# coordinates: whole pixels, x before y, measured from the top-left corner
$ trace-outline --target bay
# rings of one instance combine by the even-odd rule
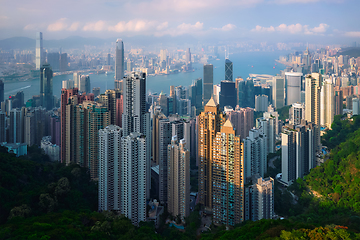
[[[229,58],[233,63],[233,73],[234,79],[237,77],[241,77],[245,79],[251,74],[266,74],[275,75],[285,68],[285,66],[280,64],[274,65],[276,64],[275,60],[280,58],[278,57],[286,54],[289,52],[279,51],[273,52],[249,52],[232,54]],[[190,72],[183,72],[167,75],[148,76],[147,81],[147,91],[152,93],[156,92],[159,93],[162,91],[167,94],[169,94],[170,85],[179,86],[177,85],[187,86],[191,85],[193,81],[198,78],[203,78],[203,64],[197,63],[193,63],[194,71]],[[30,81],[6,83],[4,84],[5,99],[19,91],[23,91],[25,101],[29,99],[34,95],[39,95],[40,87],[40,83],[39,79],[34,79]],[[106,89],[114,89],[114,73],[106,75],[104,74],[90,74],[91,88],[96,87],[100,87],[100,92],[104,93]],[[225,76],[225,59],[208,61],[214,66],[214,84],[218,84]],[[62,81],[64,80],[73,79],[72,74],[56,76],[53,79],[53,92],[55,96],[59,98],[61,94]]]

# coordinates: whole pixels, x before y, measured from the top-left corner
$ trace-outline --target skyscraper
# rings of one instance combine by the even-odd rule
[[[256,119],[256,127],[258,128],[265,134],[267,143],[266,144],[267,148],[267,152],[266,155],[268,155],[270,153],[275,153],[276,141],[276,124],[278,124],[278,122],[276,122],[276,118],[270,115],[264,114],[264,116]]]
[[[285,85],[286,91],[286,105],[290,105],[294,103],[302,101],[301,100],[301,92],[302,78],[303,74],[302,73],[294,72],[285,72],[285,79],[286,87]]]
[[[130,219],[134,225],[139,225],[140,221],[146,221],[146,210],[147,188],[148,181],[147,172],[150,167],[148,164],[146,157],[147,152],[146,147],[146,137],[140,133],[130,133],[130,135],[121,138],[121,158],[122,160],[120,164],[120,180],[121,184],[120,189],[120,201],[121,203],[120,212]]]
[[[254,109],[250,108],[241,108],[237,106],[234,111],[227,112],[228,118],[231,122],[232,124],[235,129],[236,135],[240,135],[242,139],[247,137],[249,135],[249,131],[254,127]]]
[[[243,145],[241,142],[240,136],[235,136],[235,132],[231,123],[228,119],[213,139],[212,176],[211,183],[212,181],[212,206],[214,223],[218,225],[223,224],[230,226],[234,226],[234,225],[242,222],[244,218],[244,195],[244,171]]]
[[[225,80],[221,81],[220,100],[220,108],[222,109],[226,106],[231,106],[234,110],[236,106],[236,100],[237,98],[236,93],[235,82],[233,82],[228,80]]]
[[[199,203],[203,204],[208,210],[212,210],[212,170],[213,146],[214,140],[216,136],[216,133],[220,131],[221,127],[225,121],[225,116],[220,112],[219,105],[215,103],[212,97],[205,106],[204,111],[200,113],[199,117],[198,126],[198,152],[199,174],[198,180],[199,182]]]
[[[122,79],[124,76],[124,45],[122,39],[117,39],[116,43],[115,58],[115,80],[122,80]]]
[[[258,174],[263,177],[266,172],[267,166],[267,141],[266,136],[261,130],[257,129],[251,129],[249,132],[249,136],[244,141],[244,178],[248,183],[253,175]]]
[[[43,41],[42,32],[37,32],[36,35],[36,70],[40,70],[40,69],[43,64],[45,59],[44,58],[43,45]]]
[[[61,53],[60,56],[60,72],[64,72],[68,70],[68,64],[67,53]]]
[[[225,80],[229,81],[233,81],[233,64],[229,59],[225,59]]]
[[[203,105],[205,105],[208,103],[212,96],[213,90],[213,65],[211,64],[205,64],[203,68]]]
[[[281,108],[285,106],[285,101],[284,92],[285,84],[284,79],[280,76],[274,76],[273,79],[273,83],[272,87],[273,91],[273,104],[277,110],[278,109]]]
[[[51,53],[47,53],[47,64],[48,62],[51,66],[53,71],[56,72],[54,71],[59,71],[60,69],[60,56],[58,52],[52,52],[54,53],[49,52]]]
[[[305,119],[305,107],[303,103],[293,103],[291,108],[289,110],[289,123],[295,125],[296,125],[300,124],[302,119]]]
[[[79,91],[80,91],[84,93],[91,93],[91,91],[90,76],[88,75],[81,75],[79,81]]]
[[[45,107],[47,110],[51,110],[53,107],[53,84],[52,80],[53,76],[53,72],[51,66],[48,64],[43,64],[40,70],[40,96],[41,106]]]
[[[121,169],[121,150],[122,152],[121,144],[122,130],[119,126],[110,125],[105,128],[99,130],[99,178],[98,211],[110,211],[115,210],[119,211],[123,202],[121,202],[121,191],[122,183],[120,180],[120,176],[124,169]]]
[[[190,153],[186,147],[186,143],[184,139],[180,140],[180,143],[178,143],[176,135],[172,137],[171,145],[168,145],[168,173],[167,186],[168,190],[167,203],[169,213],[175,216],[179,216],[182,220],[190,214]]]
[[[327,79],[323,82],[320,94],[320,122],[321,126],[324,126],[330,129],[331,129],[331,125],[334,119],[335,111],[335,102],[334,87],[332,83],[331,79]]]
[[[317,73],[312,73],[312,74],[306,77],[305,80],[305,120],[309,122],[313,123],[320,127],[320,90],[322,79],[322,78],[321,74]],[[319,149],[321,144],[320,141],[320,130],[321,129],[317,128],[318,132],[316,133],[316,137],[317,149]]]
[[[282,179],[285,183],[290,184],[298,178],[301,178],[316,166],[316,160],[315,155],[317,146],[316,137],[318,130],[318,126],[312,123],[308,123],[306,120],[302,120],[300,125],[286,125],[283,130],[281,140],[282,138],[282,147],[281,145],[282,153]]]
[[[0,80],[0,103],[3,102],[4,102],[4,84],[2,80]]]
[[[9,136],[9,141],[7,142],[14,143],[20,143],[24,142],[23,137],[23,128],[24,124],[23,119],[24,119],[22,113],[20,109],[12,109],[10,112],[10,117]]]
[[[123,106],[122,125],[124,136],[128,136],[132,132],[138,133],[142,133],[146,138],[146,151],[147,167],[148,165],[146,177],[147,176],[146,184],[148,184],[147,191],[149,196],[150,192],[151,174],[150,164],[151,142],[150,113],[146,109],[146,74],[141,72],[132,72],[123,79]]]
[[[0,111],[0,142],[6,142],[6,124],[7,126],[6,121],[6,113],[2,111]]]
[[[336,91],[335,92],[335,115],[342,115],[343,113],[343,92],[342,90],[338,90]]]

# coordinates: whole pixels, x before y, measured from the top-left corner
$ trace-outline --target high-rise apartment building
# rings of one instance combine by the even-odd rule
[[[279,76],[274,76],[273,79],[272,89],[273,93],[272,95],[273,97],[273,104],[277,110],[278,109],[281,108],[285,106],[285,99],[284,94],[285,82],[283,77]]]
[[[237,91],[237,97],[238,105],[243,108],[248,107],[254,108],[255,106],[255,97],[254,84],[252,79],[250,78],[244,81],[242,78],[237,78],[236,80],[236,84],[235,84]]]
[[[245,220],[249,220],[256,221],[263,219],[271,219],[275,216],[274,207],[274,180],[270,177],[264,179],[258,175],[253,176],[253,185],[252,185],[245,189]]]
[[[184,139],[180,140],[180,144],[177,140],[177,136],[176,135],[172,137],[171,143],[168,147],[168,167],[167,192],[167,204],[169,213],[175,216],[180,216],[181,221],[190,214],[190,153],[186,147],[186,143]]]
[[[119,211],[121,207],[121,205],[126,203],[121,202],[121,193],[120,191],[123,186],[120,177],[124,169],[121,169],[121,152],[122,150],[121,145],[122,129],[118,126],[110,125],[105,128],[99,130],[99,178],[98,211],[110,211],[114,210]]]
[[[53,72],[51,66],[48,64],[44,64],[41,66],[40,73],[40,98],[41,106],[42,106],[46,108],[46,110],[50,110],[54,107],[53,100]]]
[[[23,134],[24,118],[21,110],[16,108],[11,110],[9,115],[10,115],[9,135],[9,143],[24,143]]]
[[[2,80],[0,80],[0,103],[3,102],[4,102],[4,84]]]
[[[327,79],[323,82],[320,94],[320,125],[328,128],[331,129],[331,125],[334,119],[335,111],[335,100],[334,87],[332,83],[331,79]]]
[[[255,111],[259,112],[263,112],[267,111],[267,108],[269,104],[268,97],[269,96],[262,94],[264,95],[256,95],[255,98]]]
[[[266,142],[267,147],[267,151],[266,155],[270,153],[275,153],[276,149],[275,150],[276,144],[276,126],[278,123],[276,122],[276,118],[270,115],[264,114],[263,117],[259,118],[256,119],[256,128],[258,128],[265,134],[267,143]]]
[[[205,64],[203,68],[203,105],[207,104],[210,99],[211,99],[213,91],[213,65],[211,64]]]
[[[2,111],[0,111],[0,142],[4,142],[8,141],[6,139],[6,113]]]
[[[236,224],[241,223],[244,219],[244,170],[243,145],[241,141],[240,136],[236,136],[234,129],[230,121],[227,120],[213,139],[212,162],[212,172],[211,176],[212,188],[212,195],[211,193],[212,204],[213,220],[215,224],[219,225],[223,224],[229,226],[233,226]]]
[[[234,111],[227,112],[228,119],[230,120],[232,124],[235,129],[236,135],[239,135],[242,139],[247,137],[249,135],[249,131],[254,127],[254,109],[250,108],[241,108],[237,106]]]
[[[336,91],[335,92],[335,115],[342,115],[343,113],[343,92],[342,90],[338,90]]]
[[[230,59],[225,59],[225,80],[228,81],[233,81],[233,65],[232,61],[228,60]]]
[[[121,137],[121,145],[120,180],[121,184],[120,189],[120,201],[121,203],[120,212],[130,219],[134,225],[139,225],[140,221],[146,221],[146,209],[147,189],[148,181],[147,172],[150,167],[147,162],[146,137],[140,133],[131,133],[127,136]]]
[[[298,125],[300,124],[302,119],[305,119],[305,105],[302,103],[293,103],[291,108],[289,110],[289,123],[294,125]]]
[[[199,175],[198,179],[199,183],[199,203],[203,204],[208,210],[212,209],[212,173],[213,145],[216,133],[220,131],[221,127],[225,121],[225,116],[221,112],[218,104],[216,104],[212,98],[211,98],[205,106],[204,111],[200,113],[198,123],[198,153]]]
[[[43,65],[45,61],[43,49],[43,41],[42,32],[37,32],[36,35],[36,70],[40,70],[41,66]]]
[[[283,128],[282,137],[282,147],[281,145],[282,153],[282,181],[288,184],[290,184],[298,178],[301,178],[316,166],[316,160],[315,155],[317,146],[316,137],[318,131],[319,133],[319,127],[312,123],[308,123],[306,120],[302,120],[300,125],[287,125]]]
[[[267,138],[265,134],[259,129],[250,129],[248,137],[244,139],[244,178],[246,182],[250,182],[252,175],[258,174],[263,178],[267,170]]]
[[[151,171],[150,167],[151,145],[151,134],[150,117],[150,113],[146,109],[146,74],[141,72],[133,72],[124,78],[123,79],[123,106],[122,125],[124,136],[128,136],[132,132],[138,133],[142,133],[146,138],[146,147],[147,170],[147,178],[146,183],[148,186],[146,187],[148,196],[150,195]]]
[[[322,81],[322,75],[318,73],[311,73],[313,74],[309,75],[305,78],[305,120],[312,123],[317,124],[315,125],[320,126],[320,89]],[[316,138],[317,148],[315,149],[319,149],[321,144],[320,141],[320,131],[316,134]],[[317,129],[320,130],[319,128]]]
[[[124,76],[124,45],[122,39],[117,39],[116,43],[115,58],[115,80],[122,80]]]

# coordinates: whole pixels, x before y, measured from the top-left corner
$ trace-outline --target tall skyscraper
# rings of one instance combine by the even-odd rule
[[[338,90],[336,91],[335,92],[335,115],[342,115],[343,113],[343,92],[342,90]]]
[[[14,143],[22,143],[24,142],[23,137],[23,129],[24,123],[23,118],[24,120],[22,113],[20,109],[12,109],[10,112],[10,117],[9,136],[9,141],[7,142]]]
[[[211,64],[205,64],[203,68],[203,105],[205,105],[208,103],[212,96],[213,90],[213,65]]]
[[[60,69],[60,56],[58,52],[54,52],[52,53],[47,53],[47,63],[51,65],[53,71],[56,72],[54,71],[59,71]]]
[[[0,111],[0,142],[6,142],[6,124],[7,126],[6,121],[6,113],[2,111]]]
[[[121,145],[122,129],[118,126],[110,125],[105,128],[99,130],[99,178],[98,211],[110,211],[114,210],[119,211],[121,207],[121,205],[126,203],[121,202],[121,192],[122,184],[120,177],[124,169],[121,169],[121,152],[122,150]]]
[[[285,101],[284,92],[285,84],[284,79],[280,76],[274,76],[273,79],[273,83],[272,87],[273,91],[273,104],[277,110],[278,109],[281,108],[285,106]]]
[[[115,58],[115,80],[122,80],[122,79],[124,76],[124,45],[122,39],[117,39],[116,43]]]
[[[79,81],[79,91],[83,92],[84,93],[86,92],[87,94],[92,92],[91,91],[90,76],[88,75],[81,75]]]
[[[317,73],[312,73],[312,74],[306,77],[305,80],[305,120],[312,123],[317,124],[315,125],[320,126],[320,90],[322,79],[322,78],[321,74]],[[321,144],[320,139],[320,130],[321,129],[317,128],[318,132],[316,136],[317,149],[319,149]]]
[[[120,197],[121,207],[120,212],[130,219],[134,225],[139,225],[140,221],[146,221],[146,211],[147,187],[148,181],[147,172],[150,167],[148,163],[146,155],[147,150],[146,137],[140,133],[131,133],[127,136],[124,136],[121,140],[121,159],[122,159],[120,167],[121,171],[120,178],[121,185],[119,193],[121,193]]]
[[[271,219],[275,216],[274,207],[274,180],[270,177],[264,179],[258,175],[253,177],[253,184],[246,189],[247,193],[246,195],[247,197],[245,205],[246,205],[245,209],[245,220],[249,220],[256,221],[263,219]]]
[[[230,226],[234,226],[234,225],[242,222],[244,218],[244,171],[243,144],[241,141],[240,136],[235,136],[235,132],[231,123],[228,119],[213,139],[212,176],[211,182],[212,184],[212,206],[214,223],[218,225],[223,224]]]
[[[320,94],[320,125],[328,128],[331,129],[331,125],[334,119],[335,111],[335,102],[334,87],[332,83],[331,79],[326,79],[323,83]]]
[[[249,132],[249,136],[244,141],[244,178],[248,183],[253,175],[258,174],[263,177],[266,172],[267,168],[267,141],[266,136],[261,130],[257,129],[251,129]]]
[[[148,184],[147,190],[150,195],[151,172],[150,165],[151,143],[150,113],[146,109],[146,74],[141,72],[132,72],[123,79],[123,108],[122,125],[124,136],[128,136],[132,132],[138,133],[142,133],[146,138],[146,147],[147,170],[147,177],[146,184]]]
[[[180,143],[178,143],[176,135],[172,137],[171,145],[168,145],[168,178],[167,182],[168,194],[167,201],[168,211],[174,216],[179,216],[182,220],[190,214],[190,153],[186,147],[186,143],[184,139],[180,140]]]
[[[67,53],[61,53],[60,56],[60,72],[64,72],[68,70],[68,62]]]
[[[285,79],[286,87],[285,85],[286,91],[286,105],[290,105],[294,103],[302,101],[301,100],[301,91],[302,79],[303,75],[302,73],[294,72],[285,72]]]
[[[220,108],[222,109],[226,106],[231,106],[234,110],[236,106],[236,100],[237,98],[236,93],[235,82],[233,82],[228,80],[225,80],[221,81],[220,100]]]
[[[44,63],[45,62],[43,48],[43,41],[42,32],[37,32],[36,35],[36,70],[40,70],[41,67]]]
[[[270,153],[275,153],[276,141],[276,124],[278,124],[278,122],[276,122],[276,118],[270,115],[264,114],[264,116],[260,118],[256,119],[256,127],[258,128],[265,134],[267,143],[266,144],[267,148],[267,152],[266,155],[268,155]]]
[[[234,111],[227,112],[228,119],[230,120],[232,124],[235,129],[236,135],[238,135],[243,139],[249,136],[249,132],[254,126],[254,109],[250,108],[241,108],[237,106]]]
[[[212,170],[213,146],[214,140],[216,136],[216,133],[220,131],[221,127],[225,121],[225,116],[220,112],[219,105],[215,103],[212,97],[205,106],[204,111],[200,113],[199,117],[198,126],[198,152],[199,174],[198,180],[199,182],[199,203],[203,204],[207,209],[212,210]]]
[[[305,119],[305,105],[302,103],[293,103],[291,108],[289,110],[289,123],[295,125],[296,125],[300,124],[302,119]]]
[[[233,64],[229,59],[225,59],[225,80],[229,81],[233,81]]]
[[[4,102],[4,84],[2,80],[0,80],[0,103],[3,102]]]
[[[53,107],[53,84],[52,80],[53,76],[53,72],[51,66],[48,64],[43,64],[40,70],[40,98],[41,106],[45,107],[47,110],[51,110]]]
[[[315,155],[317,146],[316,139],[318,130],[318,126],[312,123],[308,123],[306,120],[302,120],[300,125],[286,125],[283,130],[282,135],[282,147],[281,145],[282,153],[282,180],[286,183],[290,184],[298,178],[302,178],[306,174],[313,168],[316,166],[316,160]]]

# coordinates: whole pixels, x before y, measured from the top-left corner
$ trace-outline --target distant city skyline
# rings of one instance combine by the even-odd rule
[[[149,1],[109,1],[105,2],[87,1],[71,2],[67,0],[43,4],[38,0],[29,2],[23,0],[15,2],[4,0],[0,12],[0,31],[2,38],[18,36],[24,36],[34,38],[34,33],[41,30],[48,39],[59,39],[72,36],[110,38],[138,36],[153,36],[157,37],[170,36],[189,36],[201,39],[212,37],[233,38],[243,38],[257,41],[261,37],[263,41],[290,41],[294,40],[325,41],[331,40],[337,43],[360,41],[360,24],[357,12],[360,6],[360,2],[355,0],[253,0],[225,1],[213,0],[209,1],[201,0],[194,2],[188,0],[178,1],[153,0]],[[54,8],[58,11],[48,11]],[[87,14],[78,14],[82,12]]]

